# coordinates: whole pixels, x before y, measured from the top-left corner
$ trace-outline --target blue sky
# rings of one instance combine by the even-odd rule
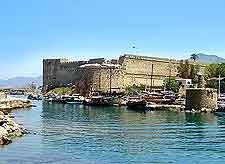
[[[76,60],[98,57],[117,58],[122,54],[126,52],[134,52],[141,55],[156,56],[174,58],[187,58],[192,53],[196,53],[201,52],[225,57],[225,0],[0,0],[0,66],[1,64],[0,78],[7,78],[15,76],[39,76],[42,72],[42,58],[57,58],[62,57]],[[132,50],[134,44],[138,49]]]

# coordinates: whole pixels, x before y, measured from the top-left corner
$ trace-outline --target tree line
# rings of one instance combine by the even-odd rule
[[[194,84],[195,86],[198,82],[198,78],[200,71],[200,66],[198,62],[196,62],[198,58],[199,58],[197,54],[192,54],[190,58],[192,60],[181,60],[177,69],[178,71],[178,75],[175,77],[170,78],[170,80],[166,79],[165,82],[166,89],[171,90],[172,90],[175,92],[177,92],[180,86],[179,85],[176,81],[176,78],[179,77],[179,78],[188,79],[192,79],[193,86]],[[218,64],[210,64],[206,65],[203,73],[204,78],[206,81],[206,87],[218,89],[219,87],[219,82],[217,79],[213,80],[209,80],[210,78],[214,78],[225,77],[225,63],[220,63]],[[225,92],[225,82],[223,79],[221,82],[221,92]]]

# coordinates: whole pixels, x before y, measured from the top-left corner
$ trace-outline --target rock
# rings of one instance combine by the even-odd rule
[[[26,129],[22,129],[21,133],[24,134],[30,134],[30,132]]]
[[[23,135],[28,133],[28,131],[20,127],[12,118],[14,118],[14,116],[9,115],[9,113],[12,109],[17,108],[22,108],[31,107],[32,105],[31,101],[15,100],[11,101],[1,102],[0,105],[0,141],[0,145],[6,145],[12,142],[11,139],[13,139],[15,137],[19,137]]]
[[[8,122],[5,120],[1,120],[0,118],[0,126],[2,126],[6,123]]]
[[[201,111],[201,112],[205,112],[206,110],[206,108],[202,108]]]
[[[9,118],[15,118],[15,116],[11,115],[9,115]]]
[[[5,115],[4,112],[0,111],[0,115]]]
[[[0,120],[4,120],[5,118],[5,116],[4,115],[0,115]]]
[[[7,145],[13,142],[12,141],[12,140],[5,136],[1,136],[3,137],[0,137],[0,145]]]
[[[206,107],[205,112],[209,113],[213,111],[212,109],[207,108]]]
[[[2,112],[6,115],[10,114],[7,112],[9,111],[4,110]]]
[[[5,136],[9,135],[8,134],[8,131],[3,127],[0,126],[0,137]]]

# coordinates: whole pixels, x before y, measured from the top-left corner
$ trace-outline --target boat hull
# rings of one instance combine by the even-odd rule
[[[128,101],[127,103],[127,107],[128,109],[139,110],[146,110],[146,102],[144,101]]]

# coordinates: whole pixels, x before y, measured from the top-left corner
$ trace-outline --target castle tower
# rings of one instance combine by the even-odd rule
[[[56,87],[57,85],[56,77],[56,73],[58,69],[58,67],[60,64],[60,59],[44,59],[43,62],[43,92],[46,92]]]

